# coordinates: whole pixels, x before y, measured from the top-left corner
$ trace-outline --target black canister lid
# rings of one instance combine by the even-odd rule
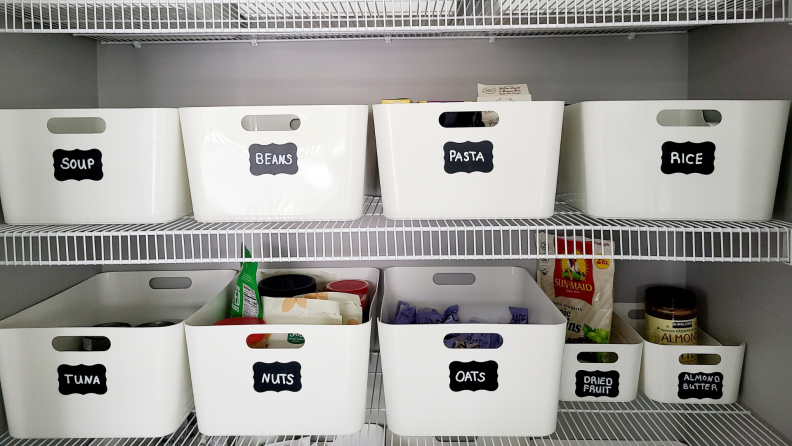
[[[103,323],[92,326],[95,327],[106,327],[104,328],[113,327],[131,327],[131,324],[124,322],[110,322],[106,323]]]
[[[684,288],[669,286],[654,286],[646,289],[645,294],[645,301],[646,305],[660,307],[675,309],[696,309],[696,298],[693,292]]]
[[[262,296],[283,298],[288,297],[293,297],[299,295],[317,292],[317,287],[316,280],[310,276],[298,274],[286,274],[282,275],[268,277],[260,281],[258,285],[259,294]]]
[[[165,327],[174,325],[182,321],[178,320],[157,320],[159,321],[154,321],[137,325],[136,327]]]

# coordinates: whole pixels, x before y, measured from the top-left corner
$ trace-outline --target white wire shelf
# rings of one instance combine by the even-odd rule
[[[337,437],[331,436],[208,437],[199,433],[194,415],[190,416],[178,431],[168,437],[143,439],[70,439],[28,440],[14,439],[6,433],[0,436],[0,445],[7,446],[244,446],[274,445],[277,441],[282,446],[553,446],[744,446],[750,445],[777,446],[785,445],[784,441],[757,420],[750,412],[738,404],[726,405],[664,404],[655,402],[640,394],[636,400],[626,403],[560,402],[556,431],[552,436],[543,437],[400,437],[387,429],[386,407],[378,352],[371,352],[366,424],[358,434]]]
[[[591,218],[562,202],[557,202],[554,216],[548,219],[425,220],[395,221],[384,218],[380,197],[366,197],[365,215],[356,221],[338,222],[198,223],[190,216],[165,224],[34,226],[0,225],[0,265],[160,264],[165,263],[236,263],[242,261],[239,248],[244,242],[257,262],[440,260],[502,260],[555,258],[541,253],[536,234],[543,233],[577,239],[584,237],[613,241],[613,255],[606,257],[618,260],[652,260],[714,262],[790,262],[789,243],[792,223],[775,220],[764,222],[715,222],[616,220]],[[605,256],[584,252],[578,257],[599,259]]]
[[[471,37],[512,37],[528,35],[646,32],[681,30],[700,25],[790,21],[788,0],[408,0],[72,0],[1,0],[0,9],[5,17],[5,30],[9,32],[72,33],[86,35],[107,42],[184,41],[188,42],[241,40],[248,41],[330,38],[341,39],[374,38]]]

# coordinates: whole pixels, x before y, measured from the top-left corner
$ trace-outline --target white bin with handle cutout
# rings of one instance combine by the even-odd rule
[[[746,344],[732,345],[723,345],[700,329],[698,329],[698,345],[659,345],[643,340],[643,351],[639,387],[644,394],[653,400],[665,403],[692,404],[732,404],[737,402]],[[640,304],[624,304],[614,304],[614,312],[633,329],[635,334],[644,333],[644,306]],[[691,354],[697,355],[698,364],[682,364],[679,357]]]
[[[524,269],[508,267],[397,267],[385,269],[383,295],[378,325],[385,397],[387,404],[389,430],[401,436],[544,436],[555,432],[559,397],[559,384],[567,321]],[[459,319],[466,322],[471,317],[493,317],[494,312],[509,314],[509,306],[529,308],[529,324],[481,323],[399,325],[393,324],[398,301],[404,301],[419,308],[434,308],[442,314],[450,305],[459,305]],[[496,333],[502,336],[503,344],[495,349],[447,348],[443,339],[451,333]]]
[[[583,102],[565,108],[557,193],[566,201],[591,216],[606,218],[715,220],[767,220],[771,218],[790,105],[790,101],[678,101],[637,101]]]
[[[227,318],[233,294],[233,283],[227,291],[210,302],[185,323],[198,427],[201,433],[214,436],[231,435],[345,435],[359,432],[365,421],[371,327],[371,321],[356,325],[234,325],[212,326],[215,322]],[[369,285],[369,302],[376,293],[380,270],[372,268],[324,268],[310,269],[259,270],[258,280],[269,275],[295,273],[312,275],[320,289],[330,281],[351,279],[365,280]],[[246,342],[248,335],[271,334],[302,335],[305,341],[300,348],[250,348]]]
[[[192,409],[193,404],[183,321],[228,286],[236,272],[220,271],[120,272],[102,273],[66,291],[0,322],[0,376],[10,435],[16,438],[87,438],[162,437],[175,431]],[[174,320],[175,325],[156,327],[134,327],[138,325],[161,320]],[[131,323],[131,328],[93,326],[112,322]]]
[[[185,108],[180,109],[190,183],[196,220],[204,222],[231,221],[318,220],[354,220],[363,214],[368,107],[360,105],[324,105],[320,106],[265,106]]]
[[[59,110],[0,110],[0,197],[6,222],[12,224],[154,223],[174,220],[190,213],[191,206],[178,109],[63,109]]]
[[[382,104],[373,106],[384,214],[389,219],[550,218],[554,208],[563,107],[563,102],[558,101],[534,102],[451,103],[429,104]]]
[[[643,339],[628,326],[618,315],[613,314],[610,340],[609,344],[569,343],[565,345],[564,350],[560,397],[561,401],[627,402],[634,400],[637,394],[643,344]]]

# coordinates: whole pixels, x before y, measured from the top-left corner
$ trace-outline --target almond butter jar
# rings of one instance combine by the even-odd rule
[[[645,294],[645,339],[650,342],[663,345],[697,345],[697,317],[696,298],[693,292],[683,288],[666,286],[647,287]],[[681,364],[697,364],[697,354],[683,354],[680,358]]]

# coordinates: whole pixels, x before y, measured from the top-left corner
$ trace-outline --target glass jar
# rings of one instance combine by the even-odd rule
[[[650,342],[663,345],[697,345],[697,311],[695,294],[691,291],[683,288],[666,286],[647,287],[645,294],[645,339]],[[681,364],[697,364],[697,354],[683,354],[680,358]]]

